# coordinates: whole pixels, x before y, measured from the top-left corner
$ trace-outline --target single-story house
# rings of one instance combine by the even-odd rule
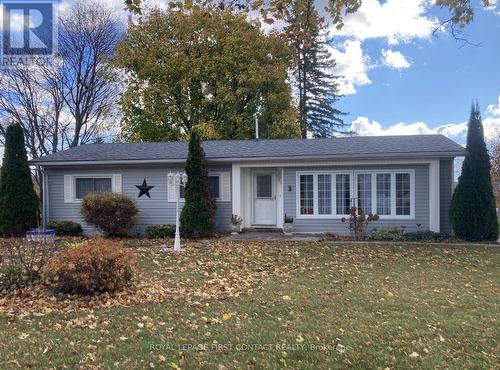
[[[465,155],[465,149],[453,141],[441,135],[418,135],[414,136],[352,137],[300,140],[269,140],[207,141],[203,143],[209,167],[209,181],[211,192],[217,203],[216,230],[230,230],[232,213],[243,218],[243,228],[282,228],[285,214],[294,218],[294,233],[348,233],[346,225],[341,222],[351,204],[381,216],[375,227],[404,227],[408,231],[420,229],[452,233],[448,214],[452,193],[454,157]],[[81,223],[86,233],[94,233],[94,229],[83,222],[79,212],[81,199],[89,192],[96,191],[120,192],[136,200],[139,210],[137,227],[131,233],[141,234],[148,225],[175,223],[176,196],[182,197],[182,191],[169,184],[168,174],[183,170],[188,151],[188,142],[164,142],[160,143],[120,143],[83,145],[30,161],[43,170],[43,221],[68,220]],[[151,188],[147,194],[139,189],[143,184]]]

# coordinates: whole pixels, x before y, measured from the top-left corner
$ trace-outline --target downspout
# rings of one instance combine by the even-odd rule
[[[49,210],[48,203],[49,199],[48,188],[48,183],[47,176],[45,172],[43,167],[39,167],[42,174],[42,228],[45,230],[48,222],[48,214]]]

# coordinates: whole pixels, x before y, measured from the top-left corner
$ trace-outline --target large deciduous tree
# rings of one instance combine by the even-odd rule
[[[187,178],[187,182],[184,193],[185,203],[180,218],[180,222],[181,226],[180,230],[182,235],[186,237],[200,237],[205,235],[211,231],[215,224],[216,203],[212,197],[209,189],[207,163],[199,135],[196,130],[192,130],[190,138],[188,157],[186,162],[185,171]]]
[[[339,97],[337,78],[333,73],[335,62],[327,48],[327,41],[324,21],[319,15],[315,7],[314,0],[294,0],[287,9],[282,11],[287,24],[285,31],[289,43],[294,50],[295,63],[293,70],[294,79],[298,92],[298,118],[302,138],[307,138],[309,133],[316,137],[329,137],[337,133],[344,133],[348,132],[349,125],[344,123],[342,119],[343,112],[335,107],[337,101]]]
[[[27,230],[36,226],[38,221],[39,201],[35,192],[28,163],[27,155],[24,140],[23,130],[19,124],[11,124],[6,128],[5,143],[5,151],[0,172],[0,235],[8,237],[23,235]]]
[[[142,16],[135,24],[131,23],[123,41],[118,45],[116,64],[123,69],[128,77],[128,88],[121,100],[123,116],[122,133],[125,139],[132,141],[182,140],[187,138],[191,130],[196,128],[203,139],[247,139],[255,137],[254,116],[259,112],[260,138],[295,137],[299,134],[295,118],[290,89],[286,79],[291,57],[289,49],[281,38],[273,34],[266,35],[243,15],[238,15],[226,10],[193,7],[188,9],[163,11],[153,10]]]
[[[463,163],[460,177],[452,198],[452,202],[450,210],[450,216],[454,231],[457,236],[466,240],[497,240],[499,231],[490,173],[490,160],[484,138],[483,127],[479,107],[476,103],[472,108],[468,125],[467,142],[467,152]]]
[[[120,25],[113,17],[110,9],[91,2],[77,3],[64,12],[59,21],[59,54],[49,63],[28,68],[21,66],[0,71],[0,144],[4,144],[6,129],[10,120],[18,123],[23,129],[27,151],[30,158],[36,158],[74,146],[95,141],[109,133],[119,88],[116,73],[108,62],[112,56],[114,47],[120,35]],[[39,183],[39,175],[34,179]]]

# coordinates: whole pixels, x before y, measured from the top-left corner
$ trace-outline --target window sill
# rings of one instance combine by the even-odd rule
[[[311,220],[340,220],[343,218],[349,219],[350,215],[296,215],[296,219]],[[415,220],[415,216],[379,216],[379,220],[382,221],[392,221],[409,220],[407,221]]]

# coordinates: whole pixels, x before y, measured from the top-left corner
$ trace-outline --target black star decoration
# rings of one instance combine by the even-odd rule
[[[148,186],[146,180],[147,179],[144,179],[142,185],[135,185],[140,191],[138,197],[139,199],[142,195],[146,195],[149,198],[151,198],[149,191],[155,186]]]

